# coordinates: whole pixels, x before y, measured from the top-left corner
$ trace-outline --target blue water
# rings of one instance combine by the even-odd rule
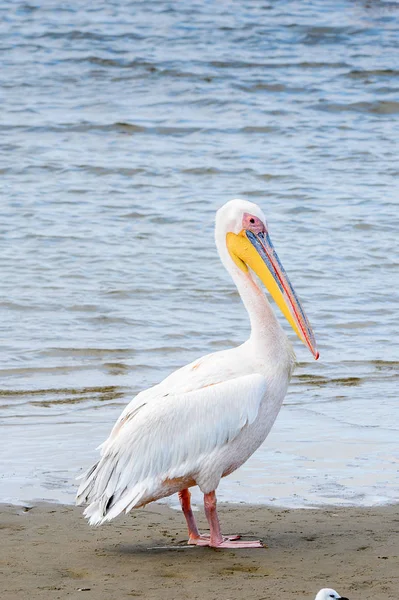
[[[350,1],[204,2],[7,2],[0,0],[1,103],[0,122],[0,307],[3,340],[0,352],[0,500],[17,502],[40,498],[72,502],[76,472],[89,465],[125,403],[137,392],[153,384],[178,367],[206,353],[236,345],[248,337],[249,324],[238,295],[218,259],[213,240],[214,211],[227,200],[239,196],[259,203],[267,214],[272,240],[315,329],[321,356],[317,363],[290,333],[300,362],[282,410],[267,442],[244,467],[220,484],[220,499],[302,507],[324,504],[368,505],[397,501],[398,495],[398,280],[399,3],[395,2]]]

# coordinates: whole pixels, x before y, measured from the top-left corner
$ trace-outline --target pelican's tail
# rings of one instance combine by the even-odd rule
[[[75,501],[76,505],[81,505],[87,503],[92,494],[94,486],[96,473],[99,463],[98,462],[93,465],[85,472],[76,478],[76,479],[81,481],[77,492]]]
[[[149,481],[141,481],[135,485],[130,483],[123,475],[123,468],[115,458],[108,455],[104,457],[78,478],[81,482],[76,497],[76,505],[89,504],[83,513],[89,520],[90,525],[99,525],[114,518],[123,511],[128,512],[132,509],[143,504],[143,500],[147,495]]]

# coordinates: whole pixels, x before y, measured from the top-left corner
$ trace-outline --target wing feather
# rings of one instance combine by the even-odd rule
[[[101,459],[83,478],[77,497],[77,503],[90,502],[85,512],[91,524],[98,524],[113,518],[123,510],[127,511],[157,494],[164,481],[179,478],[196,478],[204,462],[211,460],[212,454],[236,438],[242,429],[256,419],[266,388],[266,380],[262,375],[253,374],[240,377],[185,393],[165,395],[154,394],[150,400],[148,393],[140,401],[138,396],[122,414],[108,439],[102,446]]]

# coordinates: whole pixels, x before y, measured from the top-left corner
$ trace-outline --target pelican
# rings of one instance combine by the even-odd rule
[[[215,229],[216,246],[222,262],[234,281],[249,316],[251,327],[250,338],[239,347],[206,355],[174,372],[160,383],[138,394],[126,407],[116,422],[108,438],[102,445],[99,461],[80,477],[82,481],[77,494],[77,504],[89,503],[84,513],[92,525],[109,521],[121,513],[177,493],[187,524],[190,544],[223,548],[241,548],[262,547],[261,541],[242,541],[239,536],[222,536],[216,508],[216,490],[221,478],[230,474],[243,464],[265,440],[280,410],[295,363],[295,354],[264,293],[253,276],[253,271],[265,286],[298,336],[317,360],[319,356],[310,323],[273,247],[264,213],[258,205],[242,200],[231,200],[217,211]],[[210,530],[208,537],[199,533],[191,507],[189,488],[198,485],[204,496],[204,507]]]
[[[343,597],[338,594],[334,589],[328,588],[322,588],[317,594],[315,598],[315,600],[328,600],[332,599],[339,600],[348,600],[348,598]]]

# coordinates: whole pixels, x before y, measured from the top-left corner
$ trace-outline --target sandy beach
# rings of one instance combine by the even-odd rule
[[[254,600],[303,598],[312,600],[320,587],[332,586],[352,600],[397,600],[399,580],[399,505],[371,508],[342,508],[311,510],[287,510],[257,506],[229,505],[219,506],[225,533],[240,533],[248,539],[259,537],[268,545],[266,549],[225,551],[185,546],[186,533],[183,517],[179,512],[162,505],[153,504],[143,510],[137,510],[99,528],[90,528],[84,520],[80,508],[53,504],[38,504],[29,509],[6,505],[1,506],[1,544],[2,600],[21,600],[77,598],[104,600],[136,597],[140,598],[172,600],[181,599],[234,600],[249,597]],[[197,514],[202,530],[206,529],[204,516],[201,511]]]

